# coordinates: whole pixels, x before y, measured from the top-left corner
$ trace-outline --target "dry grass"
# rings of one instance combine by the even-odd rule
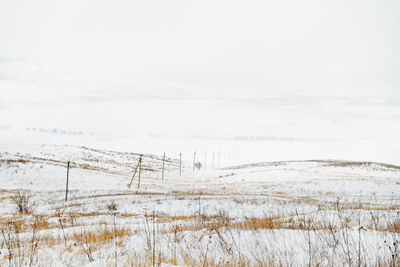
[[[400,170],[400,166],[395,165],[391,164],[380,163],[376,162],[367,162],[347,161],[317,161],[323,163],[324,163],[325,166],[342,167],[373,167],[378,166],[382,168],[396,170],[396,171]]]
[[[16,163],[25,163],[29,162],[28,160],[20,159],[2,159],[1,158],[0,163],[5,163],[9,165],[9,164]]]
[[[37,230],[47,230],[55,228],[53,224],[52,226],[48,221],[49,216],[43,215],[35,215],[29,216],[22,214],[13,214],[12,216],[2,217],[0,220],[0,225],[1,227],[5,227],[11,223],[18,227],[21,233],[29,232],[31,229],[33,223],[34,223]]]
[[[241,220],[234,220],[223,215],[213,216],[155,216],[156,223],[165,223],[174,224],[170,231],[171,232],[199,231],[201,230],[214,230],[229,227],[230,229],[245,230],[251,230],[255,231],[260,230],[279,230],[283,229],[296,230],[330,231],[336,232],[343,227],[338,224],[334,224],[326,222],[322,216],[309,217],[305,214],[291,214],[287,216],[273,216],[245,218]],[[364,226],[365,229],[384,232],[400,233],[400,223],[391,223],[387,222],[383,224],[374,225],[372,216],[370,217]],[[356,218],[351,218],[346,225],[348,227],[355,227],[357,224]],[[151,215],[147,216],[151,219]]]
[[[53,248],[54,246],[62,244],[62,239],[53,237],[48,235],[44,235],[40,237],[39,241],[41,245],[49,248]]]
[[[185,191],[173,190],[172,189],[171,194],[178,196],[197,196],[214,195],[223,195],[221,194],[215,194],[208,192],[200,190],[191,190]]]
[[[197,231],[205,229],[210,230],[216,230],[224,227],[228,227],[232,229],[247,230],[272,229],[296,229],[300,230],[305,229],[305,227],[301,220],[285,219],[279,216],[258,218],[246,218],[240,221],[236,221],[223,215],[216,216],[168,216],[156,216],[155,218],[157,223],[167,223],[180,222],[174,224],[172,231],[176,232],[193,231]]]
[[[154,217],[154,223],[173,225],[170,229],[158,231],[157,235],[186,232],[197,232],[200,237],[200,241],[212,232],[224,242],[227,238],[223,238],[232,230],[243,231],[276,230],[282,229],[319,231],[321,230],[334,233],[340,230],[340,225],[335,225],[324,222],[323,214],[316,214],[312,223],[306,213],[300,214],[274,215],[257,218],[244,218],[239,220],[230,218],[221,213],[215,216],[171,216],[159,215]],[[17,214],[12,218],[14,223],[21,233],[30,231],[29,219],[35,218],[37,230],[48,230],[58,228],[58,236],[50,233],[40,235],[37,239],[40,249],[50,248],[57,249],[63,248],[63,252],[74,253],[79,256],[86,258],[88,253],[94,253],[106,247],[115,246],[122,248],[127,238],[133,234],[130,229],[119,226],[112,228],[112,221],[98,221],[89,228],[66,228],[68,231],[64,239],[61,233],[61,228],[56,224],[48,222],[59,217],[66,226],[71,217],[100,216],[106,215],[103,213],[75,213],[77,214],[39,215],[32,216]],[[179,249],[177,252],[178,258],[170,255],[157,255],[157,263],[182,264],[189,266],[279,266],[280,259],[269,259],[261,261],[245,259],[237,255],[230,255],[222,261],[213,258],[205,259],[200,252],[200,258],[193,256],[185,250]],[[400,233],[400,225],[395,223],[382,223],[384,224],[366,225],[364,229],[392,233]],[[129,254],[129,262],[134,266],[151,266],[151,256],[148,251],[145,255]],[[4,228],[7,220],[1,218],[0,223]],[[180,234],[180,242],[184,242],[183,240],[187,234]],[[147,215],[148,220],[152,220],[152,215]],[[127,251],[118,253],[126,256]],[[13,249],[17,249],[17,244],[13,244]],[[347,212],[343,208],[338,212]],[[353,214],[350,209],[347,214]]]
[[[266,217],[262,218],[247,218],[243,221],[238,223],[234,223],[230,225],[231,228],[240,229],[252,230],[267,229],[283,229],[283,223],[280,219],[279,217]]]
[[[276,266],[272,264],[267,265],[260,263],[259,264],[255,263],[251,264],[250,262],[242,260],[235,256],[231,257],[225,261],[221,261],[220,259],[205,259],[207,260],[197,258],[183,251],[179,251],[177,256],[182,260],[177,260],[177,258],[169,255],[165,256],[159,255],[155,258],[155,264],[152,263],[152,253],[147,253],[141,256],[137,255],[130,257],[129,264],[130,266],[145,267],[158,266],[161,264],[168,264],[174,266],[182,266],[180,265],[195,267],[238,267],[251,266],[255,267],[268,266]]]
[[[122,239],[123,238],[131,235],[131,231],[126,228],[118,228],[114,229],[104,228],[96,231],[92,231],[76,233],[66,238],[71,241],[75,244],[83,242],[90,244],[94,249],[94,251],[99,249],[103,246],[112,242],[115,238],[119,238],[120,242],[123,242]]]

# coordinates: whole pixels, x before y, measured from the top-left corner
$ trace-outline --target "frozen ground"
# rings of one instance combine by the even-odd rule
[[[382,163],[327,160],[301,161],[282,161],[251,164],[215,169],[210,168],[194,172],[190,163],[184,161],[182,177],[179,173],[179,159],[166,158],[165,177],[161,180],[162,157],[144,154],[140,188],[137,188],[137,176],[131,188],[127,188],[138,159],[138,154],[71,146],[41,145],[20,146],[1,145],[0,164],[2,242],[1,252],[3,264],[21,265],[69,266],[150,265],[160,263],[164,266],[245,265],[322,265],[326,266],[349,265],[382,265],[397,264],[399,259],[397,253],[400,228],[400,183],[399,179],[400,167]],[[30,195],[35,208],[32,214],[18,214],[13,198],[18,191]],[[68,202],[65,201],[66,161],[71,161]]]
[[[106,1],[0,0],[0,266],[335,266],[399,266],[400,232],[399,168],[400,164],[400,1],[263,1],[201,0]],[[139,180],[138,174],[128,187],[140,154],[144,156]],[[66,163],[70,161],[69,194],[65,201]],[[162,156],[167,155],[165,176],[162,180]],[[205,167],[198,171],[191,169],[195,160]],[[180,155],[185,163],[180,175]]]
[[[400,95],[397,84],[303,84],[276,84],[260,82],[224,82],[162,81],[119,76],[91,76],[73,73],[57,73],[22,59],[0,60],[0,160],[1,263],[13,266],[27,265],[54,266],[148,266],[160,264],[167,266],[276,266],[320,265],[325,266],[398,265],[400,221],[399,176]],[[35,209],[27,214],[19,214],[14,204],[28,195]],[[132,186],[128,187],[140,154],[144,154],[140,187],[136,176]],[[68,202],[65,202],[66,164],[71,161]],[[194,150],[198,161],[207,167],[193,173],[192,165]],[[162,156],[166,152],[165,177],[161,179]],[[182,175],[179,174],[179,153],[183,155]]]

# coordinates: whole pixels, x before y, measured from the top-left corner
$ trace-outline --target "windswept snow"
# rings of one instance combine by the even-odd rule
[[[17,191],[30,193],[35,204],[34,216],[42,216],[52,230],[41,229],[38,239],[42,240],[37,256],[38,263],[57,265],[67,262],[72,265],[105,266],[110,264],[107,258],[115,262],[115,248],[121,264],[137,264],[151,261],[148,257],[148,239],[157,238],[157,247],[150,247],[165,256],[165,260],[158,258],[158,262],[189,265],[204,262],[204,254],[210,245],[208,259],[225,265],[230,260],[243,261],[252,266],[256,262],[290,265],[292,261],[306,266],[311,254],[313,264],[330,265],[332,261],[348,262],[344,256],[357,257],[357,225],[363,226],[362,243],[362,262],[367,264],[384,263],[390,262],[389,250],[384,242],[397,242],[398,232],[395,227],[400,203],[399,166],[373,162],[362,162],[331,160],[281,161],[250,164],[214,169],[210,168],[193,172],[191,164],[184,161],[182,177],[179,173],[179,159],[166,158],[165,177],[161,179],[162,157],[144,154],[140,188],[137,187],[138,177],[134,180],[132,187],[127,188],[140,154],[61,145],[23,146],[3,145],[0,155],[1,212],[5,221],[15,215],[12,197]],[[94,261],[84,252],[84,246],[95,246],[91,243],[86,244],[80,238],[75,241],[83,247],[70,250],[63,245],[62,230],[68,237],[67,244],[73,244],[70,235],[85,237],[90,232],[112,231],[114,223],[117,228],[126,232],[115,246],[106,242],[101,249],[91,252]],[[71,162],[68,201],[64,202],[67,160]],[[347,242],[353,242],[349,251],[334,251],[331,238],[337,239],[337,247],[345,250]],[[44,236],[55,236],[57,245],[49,247],[43,240]],[[66,219],[63,231],[57,221],[57,215]],[[341,232],[329,232],[327,222]],[[179,251],[176,261],[172,261],[172,251]],[[305,231],[305,222],[310,222],[310,232]],[[155,225],[156,237],[148,232]],[[265,223],[254,229],[256,220]],[[190,256],[192,264],[188,263],[183,255]],[[273,224],[266,226],[265,220],[274,220]],[[252,254],[264,253],[264,259]],[[313,251],[306,249],[310,243]],[[3,248],[2,253],[7,254],[7,249]]]

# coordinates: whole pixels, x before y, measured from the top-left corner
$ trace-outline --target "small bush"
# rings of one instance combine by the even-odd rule
[[[117,203],[116,204],[113,200],[111,203],[107,205],[107,209],[111,212],[113,212],[117,211],[118,206]]]
[[[21,214],[28,214],[33,213],[35,206],[32,200],[31,199],[32,195],[26,192],[21,191],[23,192],[18,192],[13,195],[12,198],[11,198],[17,212]]]

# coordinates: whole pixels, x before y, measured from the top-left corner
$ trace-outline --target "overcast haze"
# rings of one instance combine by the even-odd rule
[[[381,161],[399,163],[400,95],[400,1],[394,1],[175,1],[156,0],[148,1],[62,1],[46,0],[28,1],[0,0],[0,133],[3,143],[48,143],[84,145],[111,149],[161,153],[166,150],[176,154],[181,150],[226,151],[248,156],[248,160],[331,158]]]
[[[164,1],[160,0],[144,1],[52,1],[10,1],[2,0],[0,4],[0,50],[3,57],[27,58],[46,66],[56,67],[63,70],[93,73],[119,73],[177,80],[197,80],[300,82],[334,82],[359,81],[398,82],[400,69],[400,15],[400,1],[207,1]]]

